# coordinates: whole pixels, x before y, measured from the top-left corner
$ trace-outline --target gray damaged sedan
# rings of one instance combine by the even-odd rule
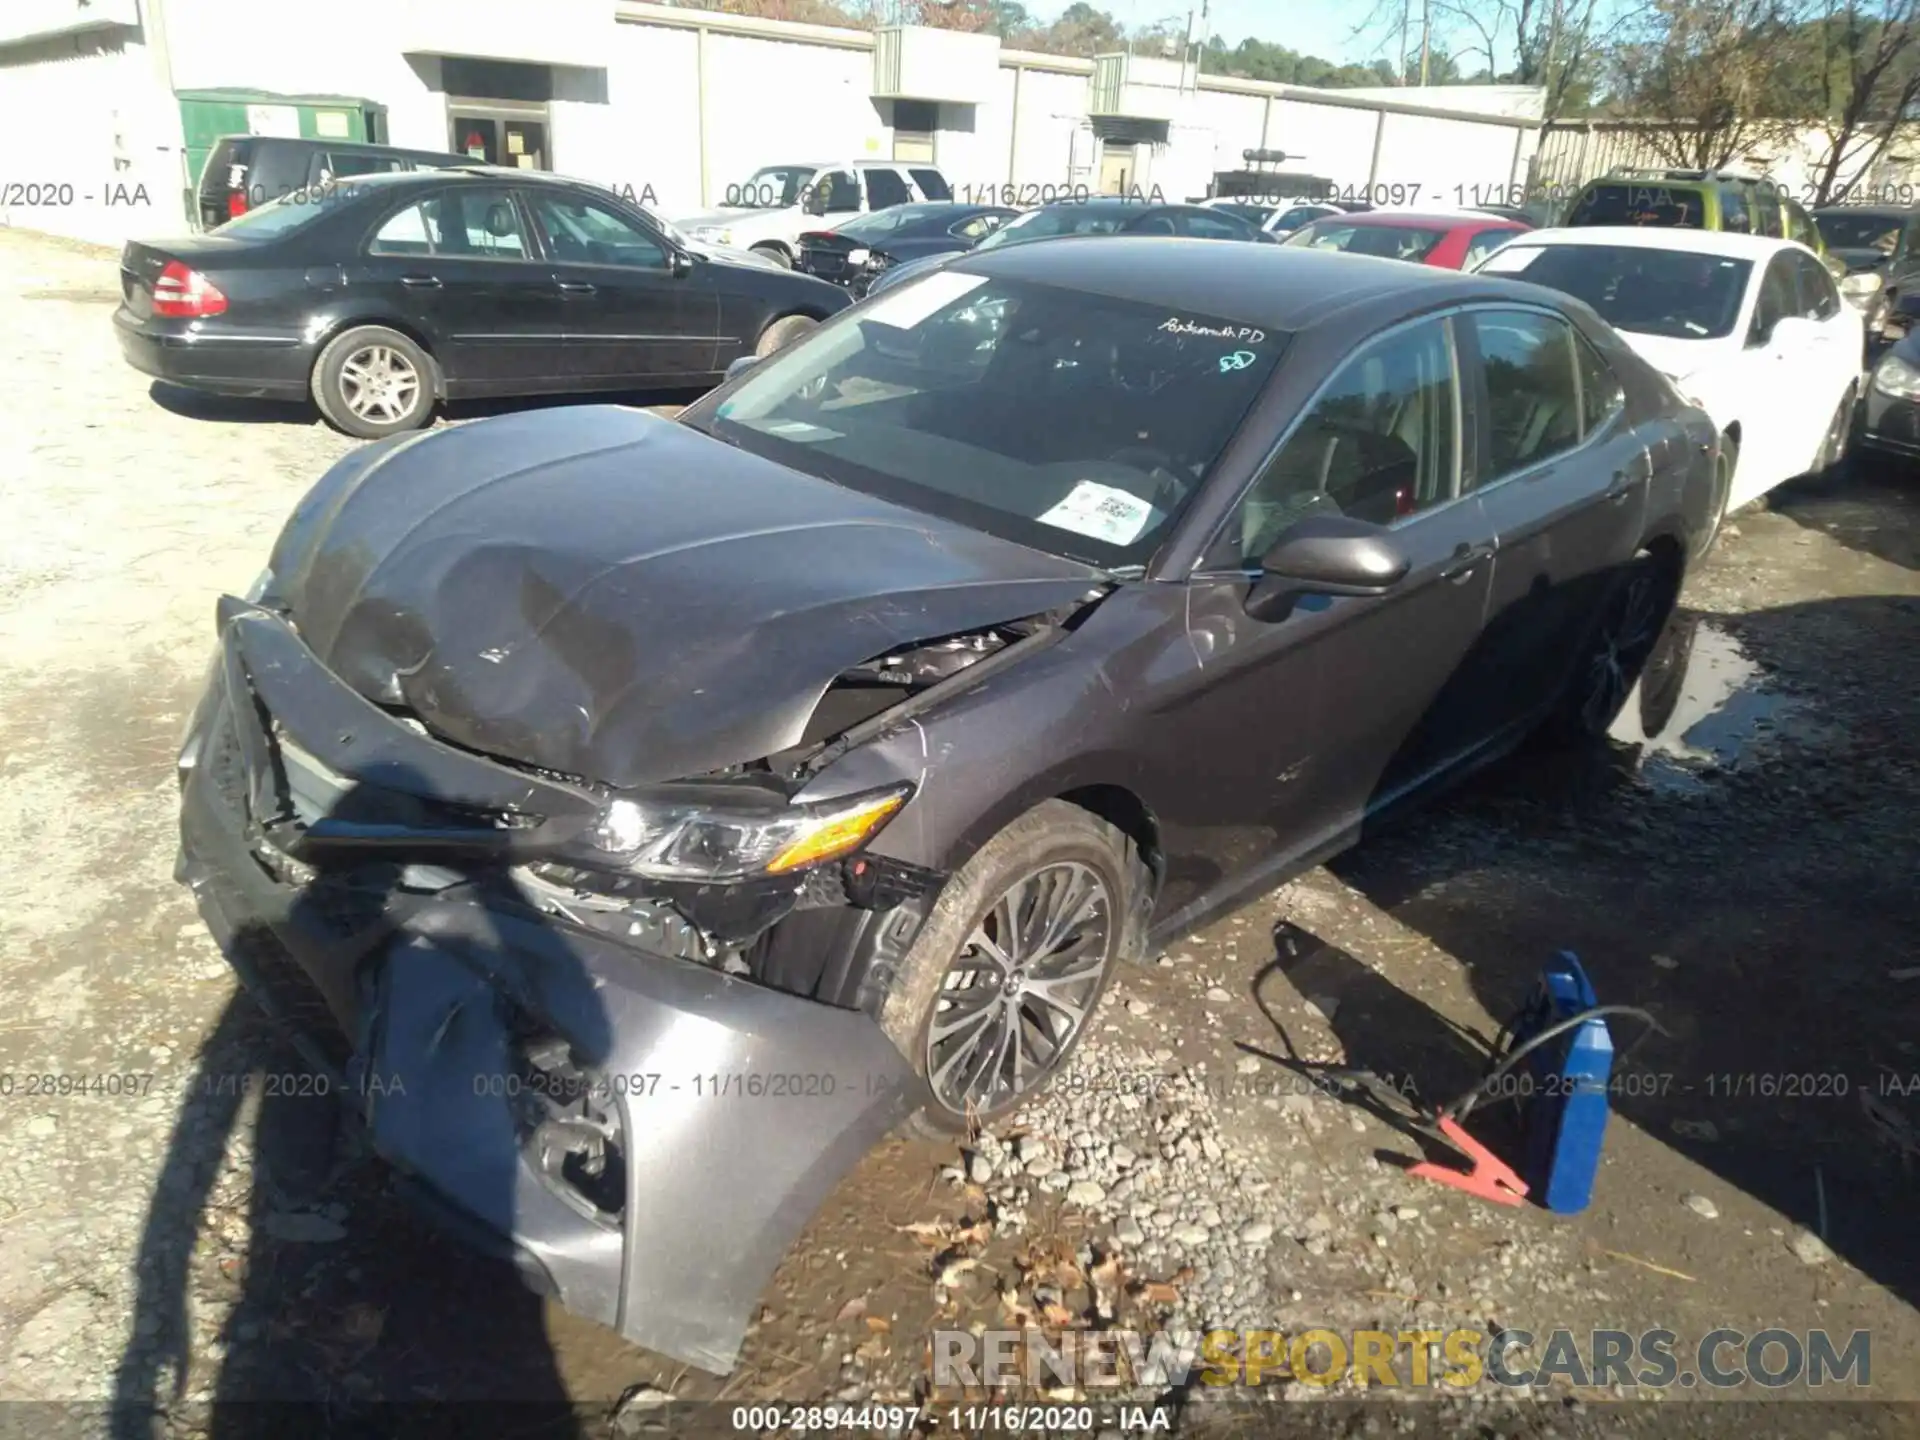
[[[1578,301],[1512,282],[1311,251],[1125,238],[1016,247],[969,258],[844,313],[669,421],[620,407],[556,408],[369,444],[335,466],[296,507],[254,592],[220,601],[218,655],[182,749],[182,875],[242,977],[349,1094],[375,1146],[443,1215],[567,1305],[666,1355],[725,1372],[774,1265],[815,1207],[873,1142],[902,1120],[945,1135],[1004,1115],[1044,1085],[1074,1050],[1113,972],[1352,841],[1375,815],[1491,757],[1543,724],[1573,738],[1599,734],[1623,705],[1715,512],[1713,430]]]

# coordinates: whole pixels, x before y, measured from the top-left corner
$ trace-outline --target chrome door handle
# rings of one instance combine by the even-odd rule
[[[557,287],[563,292],[571,294],[590,294],[595,293],[597,287],[589,283],[560,281]]]
[[[1464,543],[1456,547],[1453,561],[1440,572],[1440,578],[1449,582],[1459,583],[1469,578],[1483,560],[1492,554],[1491,547],[1468,545]]]
[[[405,275],[400,278],[403,286],[410,288],[441,288],[442,282],[437,276],[429,275]]]

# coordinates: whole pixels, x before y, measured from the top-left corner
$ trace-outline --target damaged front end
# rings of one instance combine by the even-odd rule
[[[912,796],[911,783],[810,802],[803,792],[841,753],[1058,636],[1067,610],[895,650],[849,670],[826,688],[800,741],[781,753],[683,781],[618,789],[448,744],[402,709],[370,700],[325,666],[270,598],[221,602],[218,659],[182,749],[182,878],[244,980],[355,1103],[376,1150],[467,1237],[513,1261],[532,1285],[637,1343],[716,1373],[732,1368],[756,1303],[790,1242],[844,1173],[920,1100],[921,1083],[871,1018],[945,877],[863,849]]]

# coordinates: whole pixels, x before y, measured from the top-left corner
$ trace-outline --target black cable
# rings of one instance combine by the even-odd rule
[[[1608,1015],[1632,1016],[1641,1019],[1647,1027],[1647,1033],[1662,1030],[1654,1016],[1642,1007],[1620,1004],[1594,1006],[1564,1018],[1540,1031],[1501,1055],[1476,1084],[1438,1112],[1461,1120],[1467,1115],[1489,1087],[1507,1074],[1525,1057],[1548,1042],[1596,1018]],[[1502,1038],[1514,1031],[1510,1021],[1502,1031]]]

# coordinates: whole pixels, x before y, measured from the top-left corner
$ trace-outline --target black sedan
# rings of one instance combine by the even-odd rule
[[[1196,204],[1156,204],[1123,197],[1096,197],[1090,200],[1062,202],[1031,209],[997,228],[974,247],[979,253],[1038,240],[1077,236],[1150,235],[1247,242],[1270,242],[1275,239],[1233,213]],[[876,293],[948,263],[950,257],[931,257],[890,267],[871,283],[868,293]]]
[[[123,355],[138,370],[176,385],[236,396],[313,400],[327,421],[349,434],[371,439],[427,425],[438,400],[709,385],[740,355],[767,355],[851,303],[844,289],[696,243],[600,187],[526,171],[479,167],[465,170],[370,176],[294,193],[197,237],[126,244],[121,263],[122,303],[113,318]]]
[[[858,217],[830,229],[801,234],[796,269],[846,287],[857,297],[864,297],[873,278],[894,265],[924,258],[964,252],[1022,212],[1012,207],[954,202],[926,202],[899,205]]]
[[[1624,704],[1710,526],[1715,430],[1579,302],[1511,281],[1304,249],[1123,238],[1000,247],[845,313],[669,420],[616,405],[521,413],[361,447],[329,470],[294,510],[253,593],[220,601],[217,659],[181,750],[183,876],[244,979],[304,1025],[316,1063],[337,1068],[374,1147],[521,1259],[536,1283],[631,1339],[709,1369],[728,1369],[783,1248],[862,1150],[907,1115],[946,1136],[999,1120],[1041,1089],[1088,1034],[1113,974],[1354,841],[1374,818],[1547,727],[1574,741],[1604,731]]]
[[[1920,272],[1920,258],[1914,243],[1920,211],[1905,208],[1842,205],[1815,210],[1812,217],[1829,254],[1844,263],[1847,274],[1842,286],[1850,301],[1863,310],[1870,342],[1884,333],[1891,322],[1911,328],[1913,307],[1906,302],[1915,295],[1916,272]]]
[[[1920,459],[1920,326],[1914,326],[1876,361],[1870,374],[1860,414],[1859,442],[1868,450],[1898,456],[1909,461]]]

